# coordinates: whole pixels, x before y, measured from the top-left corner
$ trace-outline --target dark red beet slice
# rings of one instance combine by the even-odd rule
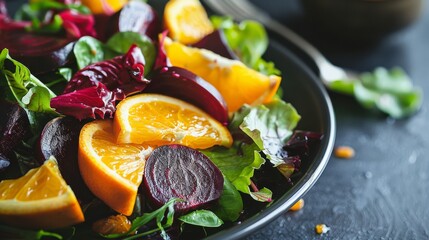
[[[179,198],[186,201],[175,204],[176,211],[183,213],[201,207],[206,206],[220,197],[223,189],[223,177],[220,171],[205,155],[198,151],[182,145],[165,145],[155,149],[147,160],[143,177],[145,189],[154,205],[161,206],[172,198]]]
[[[226,58],[233,59],[238,59],[238,57],[228,45],[225,37],[223,31],[217,30],[209,34],[193,45],[194,47],[207,49]]]
[[[27,115],[24,109],[17,104],[9,102],[5,100],[0,100],[0,153],[2,164],[1,165],[6,168],[9,164],[5,165],[11,155],[13,150],[24,138],[26,134],[30,132],[30,127]]]
[[[144,92],[159,93],[181,99],[190,103],[198,107],[206,112],[226,126],[228,122],[228,113],[227,106],[222,96],[215,87],[200,77],[185,69],[178,67],[164,67],[157,70],[151,75],[151,82],[144,90]]]
[[[80,131],[83,126],[83,123],[71,117],[57,117],[46,124],[40,136],[40,157],[42,162],[52,156],[54,156],[59,164],[59,168],[64,179],[71,187],[78,198],[82,200],[88,200],[92,196],[89,190],[84,183],[79,170],[77,158],[79,137]]]
[[[67,64],[72,61],[71,58],[74,42],[69,39],[44,35],[38,35],[22,31],[0,31],[0,49],[7,48],[9,49],[9,53],[11,57],[27,66],[33,74],[37,75],[42,73],[49,72]]]
[[[103,15],[99,15],[95,16],[97,32],[101,40],[106,40],[115,33],[118,32],[132,31],[147,35],[149,37],[153,40],[157,39],[157,34],[161,31],[161,26],[159,18],[157,14],[153,8],[145,2],[139,1],[129,1],[120,11],[115,14],[111,16]]]

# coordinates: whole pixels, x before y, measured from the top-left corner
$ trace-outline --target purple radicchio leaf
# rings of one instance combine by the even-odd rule
[[[310,152],[313,148],[312,146],[319,143],[323,136],[321,133],[312,132],[308,131],[304,131],[296,130],[284,146],[279,154],[282,156],[284,163],[277,166],[277,169],[281,172],[283,176],[290,180],[291,175],[296,171],[298,171],[301,164],[301,160],[309,156]]]
[[[61,114],[72,116],[80,120],[90,118],[112,118],[116,109],[115,105],[116,101],[125,98],[125,95],[119,90],[115,92],[111,91],[101,82],[97,82],[95,86],[90,87],[63,94],[51,99],[51,107]]]
[[[89,87],[94,86],[99,82],[103,83],[109,90],[116,92],[118,89],[127,96],[139,92],[143,90],[150,81],[144,78],[144,69],[145,61],[140,48],[136,45],[132,45],[126,54],[122,56],[118,56],[112,59],[92,64],[80,70],[74,75],[65,88],[64,93],[68,93]]]
[[[93,15],[87,15],[79,13],[73,10],[68,9],[61,12],[59,14],[63,22],[63,27],[66,32],[68,37],[73,39],[77,39],[83,36],[89,36],[96,37],[96,32],[94,27],[95,21]]]

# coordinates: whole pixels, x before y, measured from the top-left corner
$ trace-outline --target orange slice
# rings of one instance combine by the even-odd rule
[[[198,0],[171,0],[165,5],[164,16],[164,20],[165,26],[169,32],[169,36],[176,40],[185,44],[192,44],[196,42],[214,30],[205,10],[201,4]]]
[[[164,42],[164,46],[167,55],[172,65],[184,68],[194,73],[209,82],[222,94],[228,106],[229,112],[235,112],[244,104],[256,105],[262,103],[271,101],[277,90],[281,81],[281,77],[273,75],[267,76],[247,67],[241,61],[227,59],[208,50],[190,47],[188,47],[178,42],[175,42],[167,37]]]
[[[30,170],[27,174],[17,179],[7,180],[0,181],[0,221],[13,226],[37,229],[41,228],[46,229],[60,228],[83,222],[84,218],[81,208],[72,190],[61,176],[56,160],[52,157],[46,161],[41,167]]]
[[[157,146],[168,144],[181,144],[193,148],[203,149],[211,147],[215,145],[231,146],[232,142],[232,138],[228,130],[224,126],[209,115],[198,108],[188,103],[178,99],[158,94],[139,94],[127,98],[119,103],[114,118],[114,128],[115,134],[119,143],[135,143],[139,144],[144,143]]]
[[[80,133],[79,139],[78,160],[81,175],[89,189],[99,198],[110,207],[114,210],[127,216],[131,215],[135,204],[138,188],[141,182],[146,158],[151,153],[152,148],[148,146],[128,144],[117,144],[113,132],[113,127],[112,120],[98,120],[85,124]]]
[[[89,8],[93,14],[107,14],[109,15],[114,13],[120,10],[128,1],[129,0],[81,0],[81,3]]]

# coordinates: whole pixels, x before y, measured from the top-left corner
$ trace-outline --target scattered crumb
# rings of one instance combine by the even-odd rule
[[[326,232],[330,231],[330,227],[329,227],[324,224],[317,224],[315,227],[315,229],[316,233],[320,235],[323,234],[328,233]]]
[[[342,158],[349,159],[355,156],[355,152],[354,149],[348,146],[339,146],[334,149],[334,155],[339,158]]]
[[[299,200],[288,210],[292,211],[296,211],[301,210],[304,206],[304,199],[301,199]]]
[[[299,201],[297,202],[290,208],[289,207],[289,211],[297,211],[301,210],[304,206],[304,199],[300,198],[302,199],[297,200]]]

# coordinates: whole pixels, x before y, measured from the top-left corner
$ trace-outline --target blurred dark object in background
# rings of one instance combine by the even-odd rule
[[[301,0],[302,5],[307,17],[310,22],[318,27],[320,31],[330,38],[344,40],[353,43],[366,43],[375,42],[385,36],[409,25],[417,19],[421,12],[422,8],[423,0]]]

